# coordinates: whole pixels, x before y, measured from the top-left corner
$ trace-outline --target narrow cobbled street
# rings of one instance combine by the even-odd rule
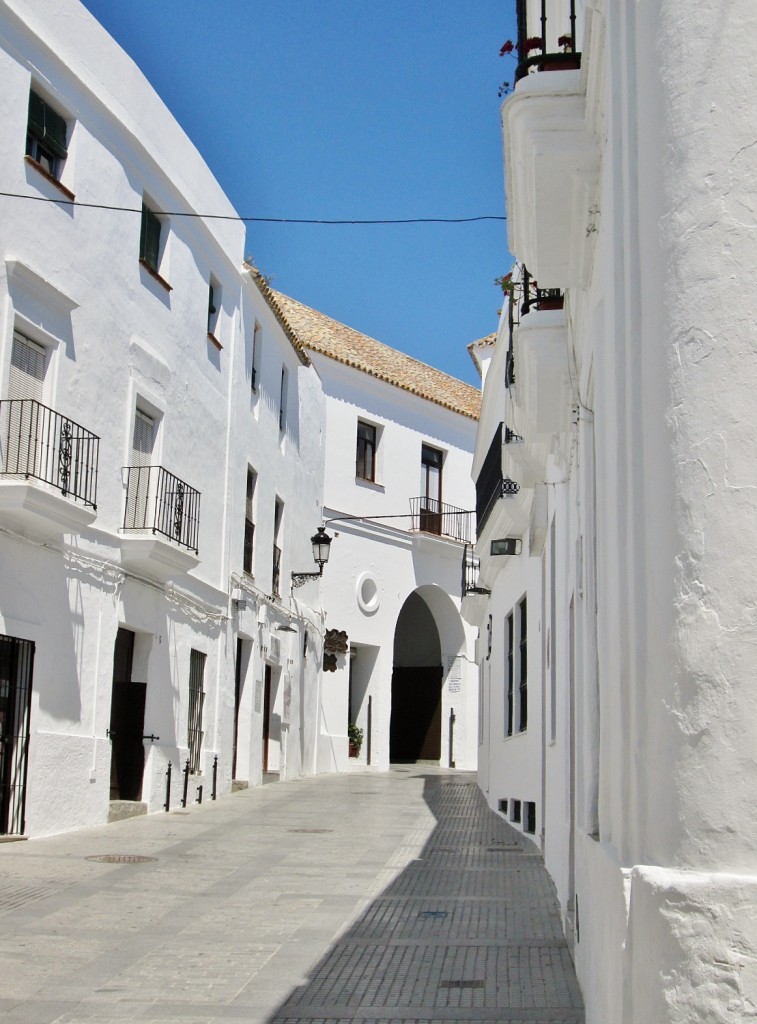
[[[521,1024],[581,1024],[584,1015],[569,953],[561,933],[553,889],[535,848],[488,809],[471,774],[409,765],[385,773],[329,776],[268,785],[208,803],[52,838],[0,844],[0,1020],[21,1024],[117,1024],[128,1021],[156,1024],[210,1024],[214,1022],[325,1022],[494,1021]]]

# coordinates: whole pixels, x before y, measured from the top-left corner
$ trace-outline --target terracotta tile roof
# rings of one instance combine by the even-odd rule
[[[289,322],[277,300],[277,294],[270,287],[266,279],[255,266],[245,261],[244,269],[249,272],[250,276],[255,282],[260,291],[279,323],[303,364],[307,366],[311,365],[311,361],[306,350],[300,339]]]
[[[476,349],[481,348],[492,347],[496,345],[497,333],[494,332],[478,340],[472,342],[467,346],[467,350],[480,376],[481,373],[481,366],[476,355]]]
[[[270,289],[274,301],[302,345],[308,349],[360,370],[386,382],[469,418],[478,419],[481,397],[479,390],[320,313],[279,292]]]

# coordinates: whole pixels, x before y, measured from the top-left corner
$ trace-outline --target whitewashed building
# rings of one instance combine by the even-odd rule
[[[483,407],[474,463],[479,525],[463,613],[482,630],[479,665],[482,693],[480,783],[491,805],[538,843],[556,886],[590,1024],[748,1020],[757,1006],[757,842],[754,807],[756,733],[752,542],[755,513],[754,267],[757,257],[753,215],[755,75],[745,73],[757,34],[757,13],[750,1],[636,4],[593,0],[518,0],[517,83],[502,105],[509,245],[519,262],[495,341],[473,349],[484,376]]]
[[[464,738],[476,690],[469,685],[470,631],[459,617],[460,540],[448,540],[439,475],[443,473],[445,499],[470,509],[470,464],[478,391],[379,346],[397,362],[428,378],[440,401],[403,382],[348,384],[344,402],[359,398],[365,421],[386,432],[374,454],[394,458],[367,487],[407,512],[409,496],[436,496],[415,511],[416,533],[391,528],[384,536],[385,557],[373,544],[364,571],[376,563],[376,594],[361,576],[366,621],[343,614],[341,586],[355,586],[347,528],[335,544],[334,575],[316,578],[311,538],[325,519],[341,510],[342,492],[325,482],[346,451],[334,413],[333,375],[314,365],[318,346],[253,267],[243,263],[244,228],[201,157],[138,69],[77,0],[0,0],[0,101],[5,141],[0,161],[0,486],[0,835],[41,835],[223,795],[236,787],[348,766],[347,709],[351,691],[357,720],[367,726],[368,701],[376,697],[372,764],[387,765],[392,666],[411,664],[418,651],[393,657],[396,617],[410,595],[431,611],[405,620],[436,629],[434,649],[420,661],[444,672],[444,698],[437,713],[457,716],[458,727],[442,757],[439,721],[433,759],[475,764],[475,743]],[[354,683],[350,692],[344,657],[335,675],[323,674],[324,640],[335,623],[350,632]],[[428,491],[417,489],[424,443],[442,463],[430,465]]]
[[[355,765],[387,768],[390,762],[421,761],[470,769],[476,766],[476,700],[475,631],[460,616],[462,556],[470,534],[474,495],[470,470],[480,399],[480,391],[276,292],[275,297],[308,352],[322,380],[326,403],[325,440],[324,522],[336,535],[321,587],[328,629],[346,634],[347,649],[337,653],[330,672],[323,673],[318,767],[321,771],[343,770],[348,764],[347,730],[351,722],[363,731],[363,742]]]
[[[201,158],[134,64],[76,0],[9,0],[0,4],[0,100],[5,142],[0,159],[4,196],[0,200],[0,687],[0,833],[35,835],[96,823],[124,810],[159,809],[167,802],[169,761],[173,770],[171,801],[203,799],[229,791],[233,779],[256,783],[265,768],[287,776],[316,770],[316,704],[323,629],[319,606],[290,602],[289,573],[312,560],[309,538],[321,518],[323,393],[309,357],[272,311],[252,272],[243,267],[244,226],[237,220],[212,220],[183,214],[235,214]]]

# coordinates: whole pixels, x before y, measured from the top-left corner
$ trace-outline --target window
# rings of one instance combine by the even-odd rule
[[[514,709],[514,617],[512,611],[506,618],[505,636],[506,646],[507,682],[505,708],[505,735],[510,737],[513,733]]]
[[[286,420],[287,393],[288,377],[286,367],[282,366],[281,377],[279,411],[279,427],[280,431],[284,431]]]
[[[420,529],[426,532],[442,535],[442,474],[443,452],[423,443],[422,453]]]
[[[275,502],[274,521],[274,536],[272,570],[272,594],[277,597],[280,596],[281,556],[280,537],[281,525],[283,517],[283,503],[280,499],[276,498]]]
[[[527,648],[527,602],[525,596],[519,605],[520,638],[519,651],[519,731],[525,731],[527,727]]]
[[[511,821],[516,823],[520,823],[521,819],[521,800],[512,799],[511,802]]]
[[[143,202],[142,209],[139,257],[141,261],[157,273],[159,263],[160,253],[161,223],[158,217]]]
[[[59,179],[63,163],[67,156],[67,127],[65,119],[59,114],[35,91],[30,91],[26,146],[26,155],[36,162],[44,172],[55,180]]]
[[[124,529],[144,529],[150,526],[151,503],[150,498],[151,487],[150,470],[156,435],[156,423],[154,418],[136,407],[134,422],[130,460],[127,469],[127,491]]]
[[[190,653],[190,666],[188,720],[188,740],[190,772],[195,773],[201,773],[201,753],[203,736],[202,727],[203,704],[205,695],[203,691],[205,659],[205,654],[192,649]]]
[[[357,431],[356,478],[375,483],[376,475],[376,457],[377,435],[376,426],[358,420]]]
[[[260,363],[262,343],[262,332],[259,324],[255,322],[253,334],[251,369],[251,389],[254,394],[257,390],[260,372]]]
[[[212,339],[217,340],[216,333],[218,325],[221,302],[221,286],[211,277],[209,284],[208,297],[207,332]]]
[[[535,834],[536,830],[536,806],[535,802],[529,801],[525,801],[524,806],[524,824],[523,822],[524,831],[530,834]]]
[[[43,405],[47,356],[47,350],[14,330],[8,381],[7,403],[3,403],[2,460],[2,472],[11,475],[44,477],[45,459],[49,430],[45,426],[52,422],[49,411]]]
[[[243,567],[245,572],[252,574],[253,570],[253,542],[254,536],[253,503],[256,480],[257,476],[254,470],[248,466],[247,475],[244,543]]]

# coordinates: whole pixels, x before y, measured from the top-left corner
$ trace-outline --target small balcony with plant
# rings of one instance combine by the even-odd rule
[[[125,508],[121,540],[121,560],[124,565],[155,579],[164,580],[186,573],[199,563],[198,553],[200,513],[200,492],[161,466],[132,466],[124,468]]]
[[[546,289],[583,286],[588,278],[593,235],[597,232],[598,211],[596,205],[599,153],[597,142],[586,121],[586,74],[578,42],[584,28],[576,13],[576,0],[517,0],[518,41],[506,40],[500,51],[503,57],[516,61],[512,91],[508,80],[500,89],[500,94],[508,96],[502,106],[502,125],[504,138],[509,249],[526,263]]]
[[[13,398],[0,401],[0,521],[38,538],[49,539],[80,530],[96,518],[99,437],[69,417],[32,399]]]
[[[563,294],[559,289],[542,289],[526,268],[522,266],[518,286],[518,292],[513,301],[518,306],[517,321],[513,324],[512,339],[513,364],[517,371],[517,384],[513,390],[516,418],[507,433],[506,444],[513,461],[521,467],[523,475],[518,477],[523,484],[533,485],[544,479],[547,457],[553,445],[553,436],[568,430],[570,424],[571,392],[568,333]]]

